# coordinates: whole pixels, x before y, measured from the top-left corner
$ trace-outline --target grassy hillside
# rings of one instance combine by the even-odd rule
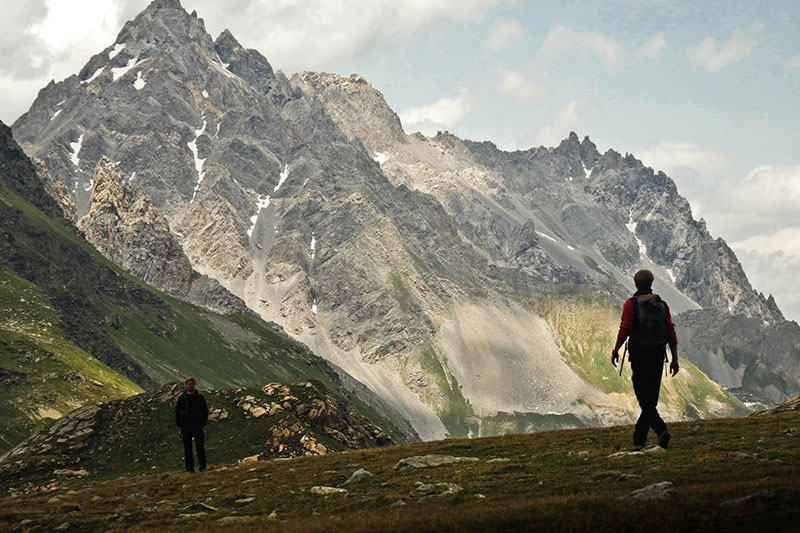
[[[602,299],[589,294],[574,293],[559,299],[545,299],[536,304],[536,311],[545,317],[558,338],[563,356],[571,368],[587,383],[596,389],[612,397],[625,397],[619,403],[620,410],[631,416],[639,416],[631,381],[631,367],[626,357],[622,377],[610,363],[610,353],[616,341],[621,311],[621,301],[619,310]],[[711,380],[689,361],[681,357],[679,351],[680,373],[675,377],[663,377],[659,408],[662,414],[671,419],[693,419],[746,414],[750,411],[740,400]]]
[[[670,451],[608,457],[627,447],[632,427],[589,428],[466,440],[456,439],[285,460],[213,466],[206,475],[156,471],[150,474],[105,481],[57,481],[22,491],[14,490],[0,502],[0,529],[18,526],[51,530],[69,522],[69,530],[142,531],[171,529],[229,531],[404,531],[483,531],[537,529],[561,531],[708,530],[767,531],[796,531],[800,513],[800,449],[797,445],[800,412],[765,416],[672,423],[673,445]],[[396,463],[403,458],[433,453],[473,459],[421,469],[395,470]],[[618,499],[636,490],[668,480],[674,487],[662,500],[637,501]],[[375,475],[373,479],[341,487],[347,491],[321,496],[310,489],[316,486],[338,487],[359,467]],[[775,496],[728,507],[725,502],[773,489],[787,489]],[[449,495],[426,495],[449,488]]]
[[[330,390],[347,396],[397,441],[405,441],[409,433],[390,420],[393,416],[344,390],[337,376],[325,361],[253,315],[219,315],[186,303],[151,288],[104,258],[58,215],[58,210],[43,190],[28,159],[11,138],[7,127],[0,125],[0,327],[0,453],[6,451],[36,428],[80,405],[124,397],[169,381],[176,381],[191,373],[199,378],[202,387],[260,386],[269,381],[317,380]]]

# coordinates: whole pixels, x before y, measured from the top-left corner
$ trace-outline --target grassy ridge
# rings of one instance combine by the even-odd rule
[[[51,529],[67,521],[76,529],[113,531],[181,529],[235,531],[379,531],[492,531],[501,529],[592,530],[706,530],[779,531],[796,529],[800,515],[799,506],[773,504],[728,508],[720,504],[766,489],[781,487],[800,488],[800,449],[788,430],[800,428],[800,413],[672,423],[673,447],[667,452],[615,458],[606,457],[627,445],[632,427],[589,428],[466,440],[454,439],[272,462],[217,466],[204,475],[160,472],[105,482],[59,482],[29,494],[0,499],[0,528],[28,520],[27,526]],[[479,461],[397,472],[393,467],[399,459],[428,452],[475,458]],[[617,501],[618,497],[662,480],[674,483],[676,495],[663,501]],[[314,485],[338,486],[358,467],[375,474],[374,480],[346,487],[348,493],[319,496],[308,491]],[[427,498],[409,497],[417,482],[458,484],[462,490],[449,496]],[[214,509],[188,507],[200,501]],[[231,516],[240,517],[228,522],[216,520]],[[390,507],[400,499],[404,506]]]

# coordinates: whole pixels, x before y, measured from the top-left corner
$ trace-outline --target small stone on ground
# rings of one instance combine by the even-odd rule
[[[668,481],[663,481],[663,482],[652,484],[620,497],[617,499],[627,499],[639,501],[645,501],[662,500],[670,498],[677,495],[672,483]]]

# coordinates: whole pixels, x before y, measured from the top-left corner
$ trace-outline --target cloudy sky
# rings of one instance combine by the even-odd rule
[[[724,237],[735,250],[756,289],[773,294],[788,317],[800,321],[800,294],[794,278],[800,274],[800,57],[800,1],[659,1],[385,0],[181,0],[186,10],[196,10],[214,37],[226,27],[246,46],[260,50],[277,70],[317,70],[361,74],[382,91],[408,130],[430,134],[446,129],[473,140],[491,140],[506,150],[556,144],[572,130],[591,137],[601,151],[611,148],[630,153],[673,177],[692,205],[695,216],[705,218],[713,235]],[[90,56],[112,43],[123,23],[148,5],[148,0],[32,0],[24,3],[4,1],[0,4],[0,88],[0,119],[9,124],[28,108],[38,90],[51,79],[59,80],[79,70]]]

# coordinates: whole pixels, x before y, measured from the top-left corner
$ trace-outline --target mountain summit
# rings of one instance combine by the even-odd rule
[[[722,239],[713,239],[666,175],[652,171],[632,156],[610,150],[600,155],[592,141],[572,133],[557,147],[504,153],[491,143],[463,140],[445,131],[433,138],[407,133],[381,94],[362,77],[306,72],[287,77],[257,51],[243,48],[227,30],[214,41],[195,14],[187,14],[176,1],[155,2],[123,27],[114,44],[92,57],[79,74],[43,88],[30,110],[13,125],[24,150],[43,160],[52,175],[67,185],[82,217],[90,212],[94,168],[102,157],[117,161],[122,175],[163,215],[194,270],[217,280],[266,320],[274,322],[362,383],[410,420],[423,438],[624,422],[634,416],[630,392],[607,363],[622,300],[632,291],[631,274],[643,265],[657,273],[659,291],[674,311],[719,312],[778,326],[783,320],[775,305],[753,290],[735,256]],[[695,358],[711,378],[728,371],[731,389],[747,389],[747,394],[798,394],[798,356],[790,366],[760,366],[758,358],[742,364],[723,344],[720,353]],[[689,363],[679,378],[669,381],[666,410],[672,418],[724,415],[742,411],[742,404]],[[112,238],[119,248],[131,245],[126,239]],[[760,367],[760,379],[748,379]]]

